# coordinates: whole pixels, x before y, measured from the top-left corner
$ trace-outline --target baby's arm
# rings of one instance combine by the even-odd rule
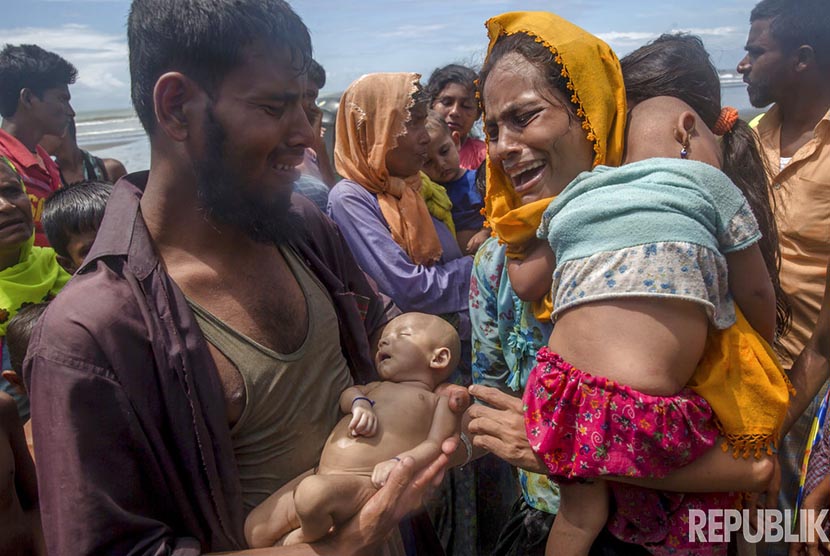
[[[774,456],[765,455],[760,458],[734,458],[730,451],[724,452],[720,446],[723,439],[718,439],[718,443],[700,457],[687,465],[671,472],[662,478],[605,477],[609,480],[635,485],[647,488],[678,492],[762,492],[767,488],[774,472]]]
[[[431,428],[425,440],[413,448],[398,455],[398,461],[411,456],[417,467],[434,460],[442,451],[442,444],[450,437],[459,431],[462,415],[456,414],[450,409],[448,396],[439,396],[432,418]],[[379,488],[385,484],[389,474],[398,462],[394,459],[381,462],[375,466],[372,477],[373,483]]]
[[[376,433],[377,427],[377,418],[373,408],[374,402],[368,398],[368,394],[377,386],[377,382],[365,386],[357,385],[348,388],[343,391],[340,397],[339,402],[341,411],[345,414],[352,414],[352,418],[349,424],[349,431],[352,436],[360,436],[371,437]]]
[[[522,260],[509,258],[507,264],[511,286],[520,299],[527,301],[537,301],[546,297],[550,291],[552,283],[552,276],[555,266],[554,254],[546,242],[538,239],[529,245],[526,258]]]
[[[775,292],[765,263],[757,242],[748,248],[726,254],[728,268],[729,288],[735,301],[752,327],[772,346],[776,328],[776,303]]]

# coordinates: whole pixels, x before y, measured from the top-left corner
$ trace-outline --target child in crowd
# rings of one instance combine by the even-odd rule
[[[48,302],[25,305],[8,323],[5,339],[8,355],[9,367],[2,369],[2,376],[13,388],[18,395],[25,398],[27,393],[22,376],[22,370],[32,332],[38,320],[48,306]],[[31,419],[23,425],[27,445],[32,458],[34,457],[31,427]]]
[[[433,71],[426,87],[426,91],[430,98],[430,107],[444,118],[453,136],[458,142],[459,158],[461,167],[470,170],[476,170],[486,157],[486,146],[484,142],[469,135],[474,125],[481,115],[480,107],[476,97],[476,82],[477,76],[474,70],[458,64],[451,64]]]
[[[57,259],[61,266],[69,272],[74,273],[82,264],[94,241],[105,211],[107,202],[112,190],[112,185],[104,182],[84,181],[62,188],[55,192],[46,200],[42,217],[44,230],[57,255]]]
[[[4,392],[0,392],[0,525],[0,554],[12,556],[46,555],[39,515],[37,486],[34,465],[27,448],[23,430],[14,399]]]
[[[34,465],[31,454],[32,449],[30,428],[22,427],[13,398],[0,391],[0,524],[0,555],[46,555],[38,508],[38,498]],[[19,374],[26,351],[31,331],[47,304],[43,303],[24,306],[9,322],[5,338],[11,361],[11,368],[2,370],[2,376],[25,397],[25,388]]]
[[[412,457],[418,466],[432,460],[440,453],[442,441],[460,429],[460,418],[450,411],[447,398],[433,393],[434,389],[448,378],[457,365],[460,357],[460,340],[454,328],[440,317],[419,313],[406,313],[395,318],[385,327],[378,345],[376,363],[381,382],[347,388],[340,397],[341,409],[346,415],[335,427],[324,446],[318,468],[293,480],[251,511],[245,523],[245,539],[253,548],[275,545],[314,541],[326,535],[331,527],[350,519],[385,482],[392,468],[404,457]]]
[[[80,148],[77,143],[77,132],[74,117],[69,120],[64,136],[44,135],[39,144],[55,159],[58,165],[62,187],[84,181],[96,180],[114,183],[128,172],[120,161],[110,158],[99,158]]]
[[[790,387],[769,345],[776,331],[776,299],[764,258],[757,243],[762,236],[748,202],[734,184],[720,171],[720,150],[714,136],[688,105],[672,97],[658,97],[637,104],[630,112],[624,167],[598,167],[579,176],[560,193],[545,212],[538,235],[549,242],[532,251],[525,260],[508,262],[511,283],[522,299],[537,300],[550,292],[555,323],[548,347],[540,350],[524,394],[528,440],[561,485],[561,507],[548,541],[546,554],[585,555],[607,520],[606,481],[576,483],[601,477],[643,485],[695,460],[712,448],[721,433],[736,456],[762,456],[776,443],[786,411]],[[647,546],[652,554],[666,554],[688,547],[688,510],[734,508],[737,498],[729,494],[667,495],[614,482],[609,483],[617,505],[608,530],[623,540]],[[725,554],[725,545],[695,546],[700,554]]]
[[[51,248],[35,247],[34,225],[32,207],[19,174],[9,160],[0,156],[0,347],[2,351],[2,370],[11,368],[8,350],[5,344],[5,337],[10,319],[24,306],[50,299],[63,287],[70,277],[57,263],[55,253]],[[28,399],[17,392],[5,381],[0,380],[0,388],[14,397],[17,402],[21,420],[25,422],[29,414]]]
[[[476,186],[476,171],[465,169],[459,165],[458,140],[451,132],[445,120],[436,111],[430,111],[426,121],[426,126],[430,139],[427,150],[428,158],[423,167],[423,172],[433,181],[445,187],[452,204],[451,211],[459,247],[467,254],[474,254],[480,246],[489,236],[489,230],[484,227],[484,216],[480,213],[485,203]]]

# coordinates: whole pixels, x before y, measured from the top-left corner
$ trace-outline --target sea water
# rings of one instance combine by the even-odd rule
[[[80,113],[76,117],[78,144],[83,148],[102,158],[114,158],[121,161],[130,172],[149,169],[149,142],[137,117],[132,109]],[[753,108],[749,105],[745,84],[741,80],[741,76],[723,70],[720,74],[721,80],[722,105],[736,107],[745,119],[749,119],[761,111]],[[321,104],[325,111],[339,95],[328,94]],[[328,120],[333,120],[333,114],[326,114]]]

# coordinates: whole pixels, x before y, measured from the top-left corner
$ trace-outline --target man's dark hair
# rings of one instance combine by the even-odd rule
[[[26,356],[31,335],[36,323],[48,306],[48,302],[24,305],[8,323],[5,338],[8,350],[11,368],[18,373],[22,373],[22,367]]]
[[[57,54],[45,50],[37,45],[27,44],[16,46],[7,44],[0,53],[0,116],[6,118],[13,117],[17,111],[20,93],[21,89],[28,88],[41,100],[46,90],[74,83],[77,77],[77,70],[73,65]]]
[[[830,70],[830,0],[762,0],[753,9],[750,16],[750,23],[760,20],[770,20],[770,31],[772,36],[785,51],[792,51],[803,45],[808,45],[813,48],[818,65],[825,70]]]
[[[128,35],[132,101],[136,112],[146,131],[151,135],[155,128],[153,90],[159,77],[169,71],[181,72],[200,85],[212,97],[226,75],[242,62],[243,49],[253,44],[262,43],[272,50],[287,49],[291,62],[299,74],[306,71],[311,59],[311,41],[307,27],[284,0],[133,0],[128,21]]]
[[[69,257],[67,247],[72,235],[93,231],[97,231],[103,218],[107,203],[113,187],[111,184],[97,181],[83,181],[57,190],[45,201],[42,217],[42,224],[50,244],[57,254],[64,257]]]
[[[325,85],[326,81],[326,74],[325,70],[316,60],[312,59],[310,62],[307,73],[307,78],[316,85],[318,89],[322,89]]]
[[[453,83],[458,84],[468,89],[474,94],[476,90],[475,82],[478,77],[476,71],[468,67],[457,64],[451,64],[449,65],[435,69],[431,74],[425,89],[430,99],[430,105],[434,104],[438,96],[446,86]]]

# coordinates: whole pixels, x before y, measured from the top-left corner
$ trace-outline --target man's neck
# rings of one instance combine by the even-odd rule
[[[24,145],[31,152],[36,152],[36,146],[43,136],[42,131],[33,126],[27,125],[14,119],[4,118],[1,128],[14,137]]]
[[[6,269],[18,264],[21,250],[19,248],[15,249],[12,249],[0,251],[0,271],[6,270]]]
[[[71,147],[63,148],[54,153],[58,163],[62,171],[81,169],[83,164],[83,156],[80,148],[76,146],[74,148],[70,146]]]
[[[259,252],[263,247],[235,227],[215,222],[199,206],[196,191],[195,176],[166,171],[165,163],[153,164],[140,205],[143,218],[162,258],[169,265],[183,259],[198,259],[208,263],[215,263],[231,258],[236,259],[252,252]]]
[[[830,109],[830,82],[826,83],[820,83],[805,87],[799,87],[800,93],[791,95],[777,102],[779,109],[782,126],[791,132],[807,132],[812,130]]]

